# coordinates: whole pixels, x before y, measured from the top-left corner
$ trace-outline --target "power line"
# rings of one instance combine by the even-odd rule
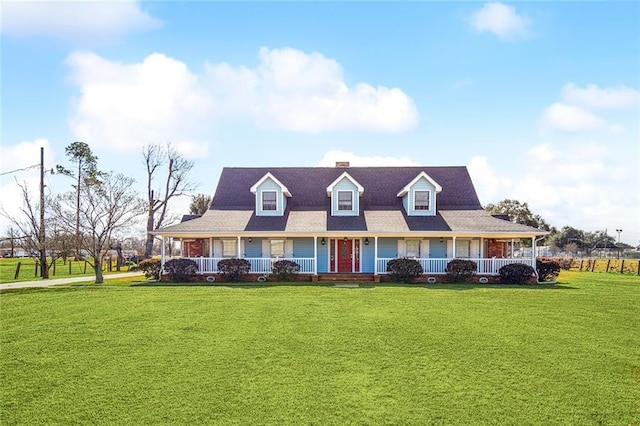
[[[21,171],[25,171],[39,167],[40,167],[40,164],[36,164],[36,165],[29,166],[25,168],[17,169],[10,171],[2,173],[0,173],[0,176],[18,172]]]

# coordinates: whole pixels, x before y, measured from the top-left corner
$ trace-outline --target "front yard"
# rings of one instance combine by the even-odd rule
[[[154,424],[159,423],[212,424],[636,424],[640,418],[640,279],[636,276],[564,271],[557,285],[520,286],[474,285],[371,286],[363,288],[276,285],[260,287],[134,286],[109,282],[99,286],[5,292],[0,295],[1,349],[0,424]]]

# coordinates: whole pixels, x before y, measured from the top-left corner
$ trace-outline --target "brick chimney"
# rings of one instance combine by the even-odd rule
[[[335,165],[336,168],[348,168],[350,167],[350,163],[347,161],[343,161],[339,162],[336,162]]]

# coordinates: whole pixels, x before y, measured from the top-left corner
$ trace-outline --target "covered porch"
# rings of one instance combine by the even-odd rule
[[[251,265],[250,274],[271,274],[273,263],[280,260],[288,260],[299,264],[300,274],[311,275],[340,273],[386,275],[388,261],[403,257],[412,258],[420,262],[425,274],[433,275],[444,274],[447,264],[454,259],[468,259],[477,263],[477,275],[496,275],[502,266],[514,263],[522,263],[536,268],[536,235],[526,238],[532,248],[530,256],[522,257],[517,255],[516,245],[525,239],[520,236],[508,235],[495,235],[487,236],[465,235],[438,236],[426,234],[421,236],[351,235],[300,235],[296,236],[268,235],[244,235],[210,236],[202,238],[180,236],[181,256],[167,256],[165,238],[170,236],[160,236],[163,242],[161,256],[162,265],[171,257],[181,257],[193,260],[198,265],[199,273],[205,275],[218,274],[218,261],[229,258],[245,258]]]

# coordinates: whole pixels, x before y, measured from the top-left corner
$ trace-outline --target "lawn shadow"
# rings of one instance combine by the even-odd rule
[[[129,285],[133,287],[224,287],[232,289],[259,289],[279,287],[303,287],[351,289],[398,288],[423,288],[429,290],[455,290],[498,289],[555,290],[571,290],[576,288],[563,283],[556,282],[550,283],[524,284],[494,284],[472,283],[395,283],[387,282],[383,283],[367,282],[274,282],[216,282],[212,283],[204,282],[198,282],[178,283],[162,281],[144,281]]]

